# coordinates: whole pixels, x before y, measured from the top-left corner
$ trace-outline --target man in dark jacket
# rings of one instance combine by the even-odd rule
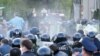
[[[20,47],[22,54],[21,56],[35,56],[35,54],[31,51],[33,46],[32,42],[30,41],[32,40],[27,39],[23,39],[21,43],[21,49]]]

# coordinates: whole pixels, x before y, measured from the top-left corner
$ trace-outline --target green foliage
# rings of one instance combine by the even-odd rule
[[[96,9],[98,10],[94,11],[94,15],[93,18],[99,20],[100,20],[100,9]]]
[[[0,6],[1,6],[5,7],[4,11],[4,15],[5,15],[7,19],[9,19],[13,17],[13,13],[16,12],[20,12],[21,16],[25,18],[26,18],[28,12],[29,14],[30,12],[30,10],[31,12],[33,8],[36,8],[37,11],[39,11],[43,8],[45,8],[49,9],[53,11],[59,11],[59,10],[65,13],[67,15],[65,16],[70,16],[70,12],[72,4],[72,0],[0,0]]]
[[[61,0],[62,2],[62,6],[64,10],[65,14],[67,14],[68,18],[71,16],[70,12],[71,14],[72,4],[72,0]]]

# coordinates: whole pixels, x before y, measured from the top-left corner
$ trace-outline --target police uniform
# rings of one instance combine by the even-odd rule
[[[64,52],[70,56],[71,54],[71,49],[68,42],[67,43],[67,39],[64,33],[58,33],[57,36],[56,40],[54,42],[59,48],[59,50]]]
[[[96,36],[96,32],[92,32],[94,31],[90,32],[86,35],[94,42],[94,43],[97,48],[97,51],[94,56],[97,55],[95,56],[100,56],[100,43],[99,39],[94,36]]]
[[[92,40],[88,37],[84,37],[86,38],[83,38],[82,42],[81,42],[83,46],[83,47],[87,53],[88,52],[91,53],[93,56],[97,50],[97,48],[93,41],[90,41]]]
[[[16,47],[20,48],[21,38],[16,38],[12,40],[12,47]]]
[[[94,38],[94,42],[97,48],[97,54],[96,52],[94,56],[100,56],[100,41],[96,38]]]

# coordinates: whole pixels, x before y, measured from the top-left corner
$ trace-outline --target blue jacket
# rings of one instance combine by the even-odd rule
[[[24,26],[24,22],[25,23],[23,19],[23,18],[16,16],[15,17],[11,19],[8,23],[10,25],[14,27],[14,28],[21,29],[21,31]]]
[[[8,54],[10,52],[11,48],[12,47],[6,44],[5,44],[1,46],[0,47],[0,51],[2,54],[3,55]]]

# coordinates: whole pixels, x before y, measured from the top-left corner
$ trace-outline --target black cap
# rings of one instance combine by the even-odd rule
[[[50,39],[50,35],[45,33],[46,34],[44,34],[40,36],[42,42],[43,41],[48,41],[49,43]]]
[[[75,33],[73,37],[73,41],[78,41],[82,38],[82,34],[78,33]]]
[[[54,39],[54,43],[59,43],[60,42],[67,41],[67,39],[64,33],[59,33],[55,36],[57,36],[55,40]]]
[[[34,27],[30,29],[30,34],[31,32],[34,36],[35,35],[39,34],[39,29],[36,27]]]
[[[16,38],[14,39],[13,39],[12,43],[12,47],[16,47],[20,48],[21,38]]]

